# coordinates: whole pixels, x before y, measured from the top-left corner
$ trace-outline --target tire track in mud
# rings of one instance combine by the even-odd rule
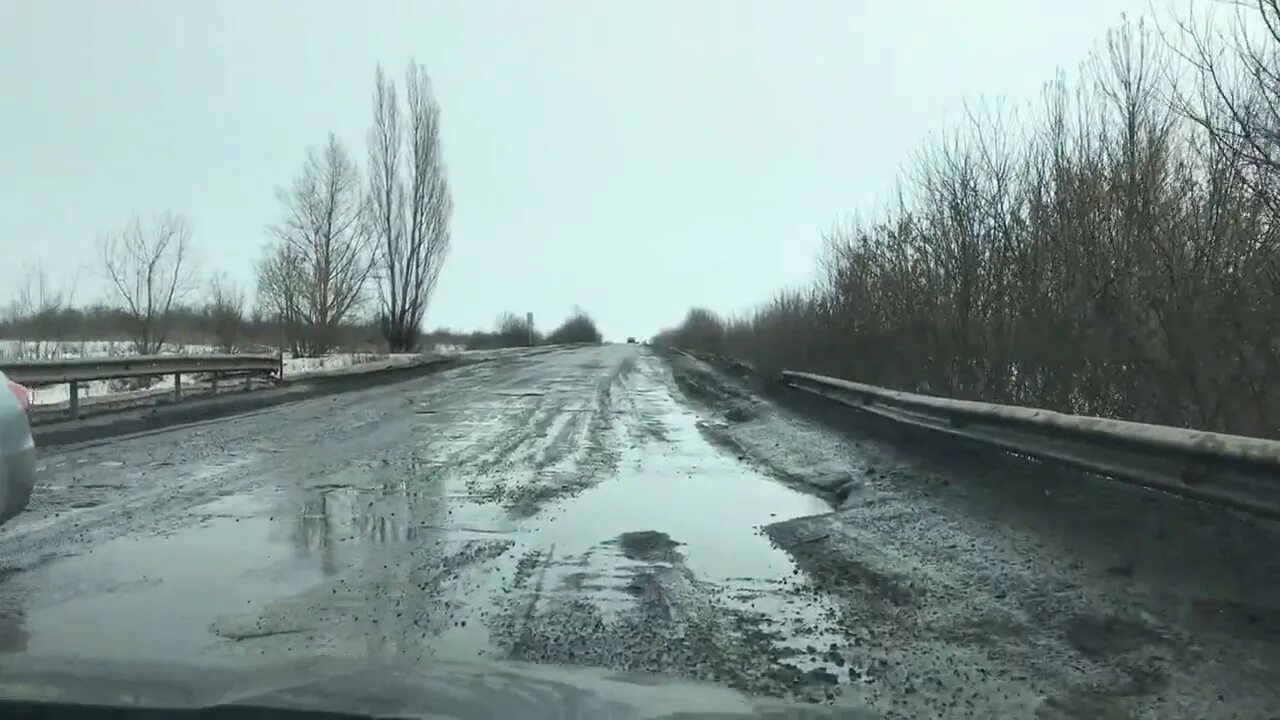
[[[587,363],[569,367],[561,377],[543,380],[533,397],[538,405],[531,418],[504,420],[501,424],[509,428],[510,436],[497,451],[488,451],[488,458],[475,466],[469,488],[480,498],[503,505],[513,517],[529,517],[537,513],[546,503],[578,494],[609,476],[616,467],[616,457],[607,438],[611,425],[611,388],[626,369],[625,365],[598,365]]]
[[[94,537],[59,546],[69,552],[83,552],[116,535],[159,556],[167,528],[194,535],[195,543],[234,542],[233,570],[202,583],[174,583],[166,568],[131,568],[147,576],[147,584],[110,589],[116,600],[151,599],[140,632],[180,659],[194,652],[248,662],[254,657],[322,654],[387,659],[487,656],[651,671],[726,684],[755,693],[824,701],[837,693],[825,599],[797,578],[795,565],[755,529],[768,523],[826,510],[824,503],[790,491],[706,443],[663,362],[643,348],[604,345],[455,370],[398,386],[344,396],[344,403],[307,402],[203,429],[122,441],[109,449],[130,465],[161,458],[174,460],[171,502],[141,500],[135,516],[102,523]],[[56,561],[3,580],[0,592],[42,618],[32,626],[69,625],[79,616],[58,613],[64,589],[86,594],[90,603],[109,589],[86,585]],[[198,481],[182,458],[198,456],[213,464],[238,444],[245,449],[244,465]],[[157,607],[151,592],[184,587],[191,607]],[[210,518],[213,500],[225,495],[236,515]],[[167,632],[177,628],[187,644],[166,645]],[[110,469],[111,481],[128,482],[125,470]],[[219,604],[195,594],[201,592],[227,598]]]
[[[443,414],[465,407],[481,387],[490,388],[524,381],[526,368],[538,369],[539,361],[514,357],[495,363],[463,367],[426,378],[337,397],[316,398],[193,427],[77,447],[72,445],[41,456],[36,490],[29,510],[0,529],[0,566],[8,575],[62,557],[72,557],[120,536],[162,535],[191,523],[191,510],[218,498],[262,490],[306,488],[321,483],[363,490],[376,486],[389,475],[432,474],[450,465],[450,457],[424,459],[416,441],[424,416],[414,412],[426,405]]]
[[[820,651],[811,644],[827,639],[809,602],[792,596],[786,580],[780,577],[707,577],[686,561],[682,539],[642,525],[658,519],[644,511],[631,517],[624,511],[609,530],[607,522],[598,529],[606,536],[583,549],[584,532],[571,535],[579,552],[555,544],[556,553],[535,545],[516,560],[509,597],[499,614],[489,613],[490,636],[502,656],[517,660],[603,667],[623,671],[645,671],[719,683],[749,692],[821,702],[835,697],[835,679],[811,660]],[[672,473],[686,475],[708,450],[692,424],[696,421],[675,405],[670,374],[657,358],[640,354],[621,367],[609,386],[608,407],[593,418],[610,426],[596,435],[608,438],[622,462],[617,465],[643,477],[672,462]],[[643,481],[616,476],[608,481],[610,489]],[[684,433],[673,434],[673,415],[686,426]],[[736,465],[720,457],[714,464]],[[715,523],[714,512],[708,512],[708,522]],[[732,529],[751,534],[746,526]],[[590,492],[599,495],[606,485]]]
[[[505,597],[512,576],[546,567],[540,560],[517,562],[524,543],[521,522],[538,514],[547,502],[579,492],[609,475],[610,459],[596,453],[609,442],[599,436],[611,421],[601,416],[615,372],[613,366],[589,354],[589,362],[544,362],[526,374],[505,378],[498,387],[478,388],[465,404],[441,407],[416,419],[409,445],[423,461],[421,473],[431,480],[407,491],[407,512],[419,531],[399,542],[377,544],[357,542],[332,563],[333,579],[254,615],[225,617],[218,632],[249,637],[245,652],[360,652],[415,659],[446,653],[476,654],[491,646],[483,623],[497,598]],[[331,532],[350,541],[353,519],[348,518]],[[342,485],[355,481],[349,462]],[[371,513],[380,512],[380,504],[372,499],[366,506]],[[376,477],[378,467],[359,471]],[[367,519],[361,525],[379,525]]]
[[[419,532],[392,543],[357,542],[346,549],[328,581],[252,616],[229,615],[215,625],[220,636],[246,634],[254,640],[241,650],[268,654],[301,652],[369,655],[417,660],[451,650],[471,654],[487,645],[480,622],[488,612],[475,598],[499,581],[500,563],[516,547],[514,518],[509,514],[477,511],[502,502],[510,491],[511,470],[538,453],[537,434],[554,423],[559,407],[545,390],[528,390],[530,383],[546,388],[556,384],[536,372],[544,368],[534,365],[529,372],[501,378],[501,382],[465,391],[456,406],[437,402],[433,413],[418,416],[405,443],[421,461],[422,482],[407,490],[407,512]],[[366,507],[377,514],[375,501]],[[374,467],[372,476],[387,472]],[[513,395],[523,402],[508,402]],[[340,536],[347,528],[334,528]]]
[[[753,588],[699,581],[690,570],[651,564],[660,559],[621,551],[622,564],[650,561],[642,567],[614,567],[605,578],[592,571],[594,560],[617,566],[620,539],[578,555],[558,555],[554,541],[544,547],[520,531],[520,521],[534,513],[516,512],[500,523],[510,531],[500,540],[426,543],[399,556],[385,552],[347,569],[343,583],[312,593],[311,604],[279,610],[276,617],[259,618],[245,634],[257,645],[287,643],[287,647],[337,651],[345,642],[300,630],[288,618],[306,617],[355,629],[377,609],[379,643],[396,636],[401,641],[375,650],[418,657],[433,654],[438,645],[491,648],[515,658],[604,665],[612,668],[657,670],[694,678],[711,679],[782,695],[814,689],[812,679],[787,660],[797,652],[777,643],[782,630],[772,628],[764,613],[750,613]],[[651,441],[654,409],[636,398],[663,396],[663,388],[650,377],[627,387],[628,366],[598,378],[586,404],[580,387],[564,393],[570,402],[559,403],[554,389],[537,396],[536,415],[548,419],[562,409],[592,408],[589,417],[578,411],[548,443],[521,441],[510,465],[520,468],[542,464],[556,443],[573,442],[573,452],[552,459],[574,458],[577,466],[599,462],[606,478],[616,465],[615,450],[632,430],[639,429],[640,438]],[[530,412],[508,407],[507,420],[486,422],[484,432],[470,431],[463,439],[432,441],[433,466],[441,472],[440,485],[450,486],[450,478],[469,477],[468,493],[479,483],[503,483],[512,481],[487,462],[495,448],[505,448],[506,431],[527,424]],[[400,580],[386,568],[388,559],[392,568],[450,566],[451,593],[438,582],[422,582],[419,570]],[[393,606],[427,606],[408,623],[382,601],[356,608],[358,598],[396,596]],[[738,594],[743,610],[727,610],[717,595]],[[380,589],[397,583],[414,589],[415,600]],[[493,503],[495,495],[472,493],[468,501]],[[488,642],[474,625],[487,620]],[[758,659],[755,669],[743,669],[746,657]],[[475,407],[474,416],[493,412],[493,408]],[[673,637],[682,650],[664,650]],[[826,697],[820,688],[812,699]],[[584,646],[604,649],[586,653]]]
[[[785,622],[785,614],[753,608],[755,598],[786,590],[779,586],[754,594],[732,582],[701,580],[675,550],[664,557],[638,557],[625,551],[630,536],[645,535],[661,539],[663,545],[679,545],[664,534],[639,530],[608,541],[582,556],[540,557],[542,582],[527,591],[514,608],[492,625],[500,648],[509,658],[526,661],[601,667],[622,671],[641,671],[717,683],[755,694],[822,702],[836,698],[838,679],[805,659],[817,649],[793,646],[796,622]],[[601,555],[618,564],[612,573],[602,575],[589,569],[600,564]],[[545,581],[548,570],[554,570],[561,580],[555,584]]]
[[[651,365],[654,358],[646,355],[644,371],[651,382],[645,383],[634,377],[639,361],[634,360],[624,365],[616,380],[619,388],[614,404],[613,415],[620,419],[629,439],[627,445],[631,447],[637,447],[647,444],[665,444],[669,439],[662,411],[654,408],[654,400],[663,396],[670,397],[673,386],[662,381],[668,377],[663,368]],[[655,374],[658,379],[653,381]]]

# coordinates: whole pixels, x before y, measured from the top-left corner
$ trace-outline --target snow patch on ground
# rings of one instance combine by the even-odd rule
[[[133,355],[133,344],[128,341],[116,340],[38,341],[16,340],[0,340],[0,362],[27,362],[47,360],[61,360],[94,357],[115,357]],[[218,352],[217,347],[197,344],[165,344],[160,354],[201,354]]]
[[[67,343],[16,341],[0,341],[0,363],[7,362],[70,359],[86,357],[118,357],[131,355],[129,343],[117,341],[90,341]],[[422,355],[415,353],[382,355],[370,353],[334,353],[319,357],[297,357],[287,354],[284,359],[284,374],[286,378],[334,373],[359,365],[375,363],[389,367],[411,364],[421,359]],[[174,376],[157,376],[146,388],[127,389],[127,384],[120,380],[99,380],[80,383],[79,393],[82,402],[92,402],[108,398],[120,400],[170,392],[174,389]],[[61,384],[32,388],[33,405],[48,406],[70,403],[70,384]],[[164,354],[198,354],[218,352],[213,346],[166,346]],[[226,388],[237,387],[247,381],[237,379],[223,381]],[[183,377],[184,387],[195,387],[198,378]]]
[[[425,355],[453,357],[467,355],[482,357],[498,356],[504,353],[491,351],[468,351],[458,346],[441,344],[428,353],[406,353],[384,354],[366,352],[346,353],[332,353],[318,357],[297,357],[286,353],[284,357],[284,375],[285,379],[341,373],[356,366],[369,370],[403,366],[420,361]],[[96,357],[121,357],[133,355],[131,343],[127,341],[89,340],[71,342],[0,340],[0,363],[48,361]],[[107,400],[124,400],[173,392],[174,376],[166,375],[153,378],[154,382],[145,387],[131,387],[126,380],[101,380],[79,383],[80,402],[87,404]],[[40,406],[68,405],[70,397],[69,383],[32,388],[32,404]],[[166,345],[160,354],[203,354],[220,352],[217,347],[206,345]],[[183,388],[207,387],[207,383],[197,376],[183,376]],[[220,387],[232,389],[252,380],[224,380]],[[255,348],[255,352],[273,352],[273,348]]]
[[[80,397],[82,402],[109,396],[117,396],[123,398],[140,396],[172,390],[174,386],[174,376],[164,376],[146,389],[133,391],[120,391],[112,387],[112,381],[102,380],[80,383]],[[35,388],[31,388],[32,405],[55,405],[69,402],[70,394],[70,384],[61,384]]]

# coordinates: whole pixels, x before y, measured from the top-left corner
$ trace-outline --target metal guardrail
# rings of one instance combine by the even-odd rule
[[[784,371],[781,379],[790,386],[892,420],[991,445],[1013,453],[1064,463],[1087,471],[1266,516],[1280,518],[1280,441],[1093,417],[1069,415],[1048,410],[951,399],[908,393],[804,372]]]
[[[216,378],[220,376],[273,375],[283,377],[283,362],[281,356],[260,354],[209,354],[205,355],[168,355],[101,357],[53,361],[0,363],[0,368],[11,380],[26,385],[70,384],[69,415],[74,418],[79,417],[79,383],[96,380],[164,375],[175,375],[174,399],[181,399],[181,378],[182,374],[215,373],[214,388],[216,393]]]

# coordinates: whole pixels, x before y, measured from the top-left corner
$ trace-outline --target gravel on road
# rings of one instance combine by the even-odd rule
[[[31,510],[0,530],[0,654],[59,655],[98,659],[220,663],[317,656],[378,660],[475,659],[642,671],[723,685],[759,697],[798,700],[893,717],[1261,717],[1280,705],[1280,617],[1274,527],[1096,479],[1068,475],[1026,461],[936,449],[922,453],[875,436],[842,432],[705,363],[635,345],[605,345],[510,356],[409,381],[287,404],[213,422],[46,451]]]

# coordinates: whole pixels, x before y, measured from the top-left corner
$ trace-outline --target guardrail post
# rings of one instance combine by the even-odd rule
[[[69,397],[69,411],[71,419],[78,419],[80,415],[79,402],[79,382],[73,381],[69,383],[70,388]]]
[[[178,403],[181,399],[181,373],[174,373],[175,378],[174,389],[174,401]]]
[[[216,395],[218,391],[218,375],[214,374],[211,378],[211,382],[210,395]]]

